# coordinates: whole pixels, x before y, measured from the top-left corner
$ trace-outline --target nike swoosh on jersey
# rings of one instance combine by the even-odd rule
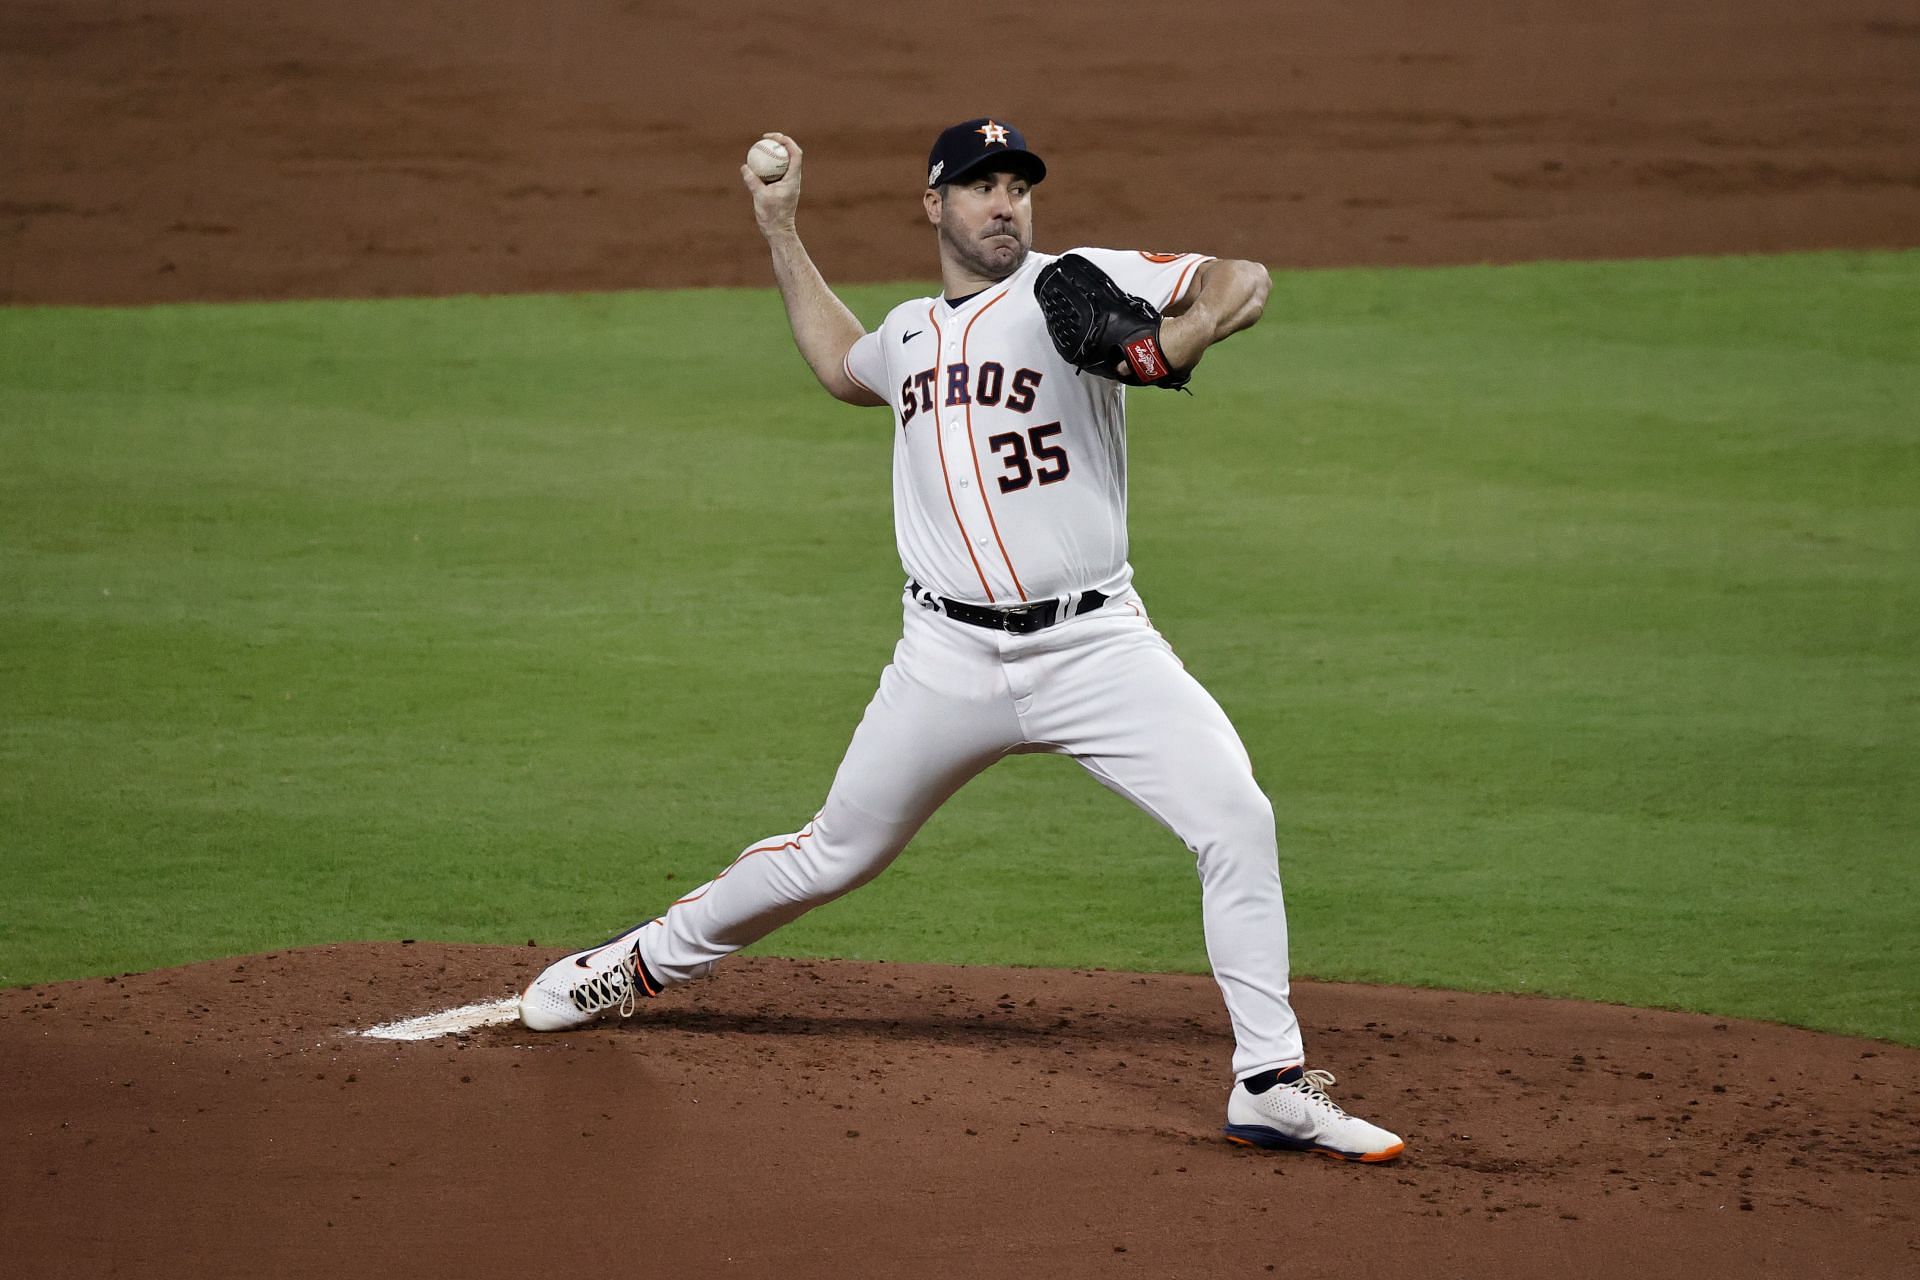
[[[924,332],[923,330],[914,330],[903,334],[902,341],[903,345]]]

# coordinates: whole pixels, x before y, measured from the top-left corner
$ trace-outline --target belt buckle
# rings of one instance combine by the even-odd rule
[[[1046,627],[1052,620],[1047,614],[1048,607],[1056,605],[1055,601],[1045,600],[1008,608],[1001,611],[1004,627],[1011,634],[1028,634]]]

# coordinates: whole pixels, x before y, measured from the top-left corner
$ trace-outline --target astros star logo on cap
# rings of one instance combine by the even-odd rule
[[[987,145],[999,144],[1004,146],[1007,142],[1008,130],[1004,127],[990,120],[976,131],[984,136]]]

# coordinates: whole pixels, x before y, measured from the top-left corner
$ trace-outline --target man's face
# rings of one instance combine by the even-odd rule
[[[960,262],[986,280],[1000,280],[1018,270],[1032,246],[1031,185],[1025,177],[1006,172],[983,172],[927,193],[927,209],[930,219],[938,224],[940,237]]]

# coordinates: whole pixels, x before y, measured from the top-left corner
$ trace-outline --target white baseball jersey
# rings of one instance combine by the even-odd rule
[[[1014,275],[954,305],[937,296],[895,306],[878,330],[857,340],[844,362],[848,376],[892,405],[896,427],[893,479],[897,545],[907,575],[938,594],[966,602],[1004,607],[1091,589],[1117,596],[1129,583],[1124,385],[1080,372],[1061,358],[1051,342],[1034,290],[1037,275],[1055,256],[1032,252]],[[1164,310],[1182,296],[1207,256],[1085,248],[1073,250],[1106,271],[1121,288]]]

